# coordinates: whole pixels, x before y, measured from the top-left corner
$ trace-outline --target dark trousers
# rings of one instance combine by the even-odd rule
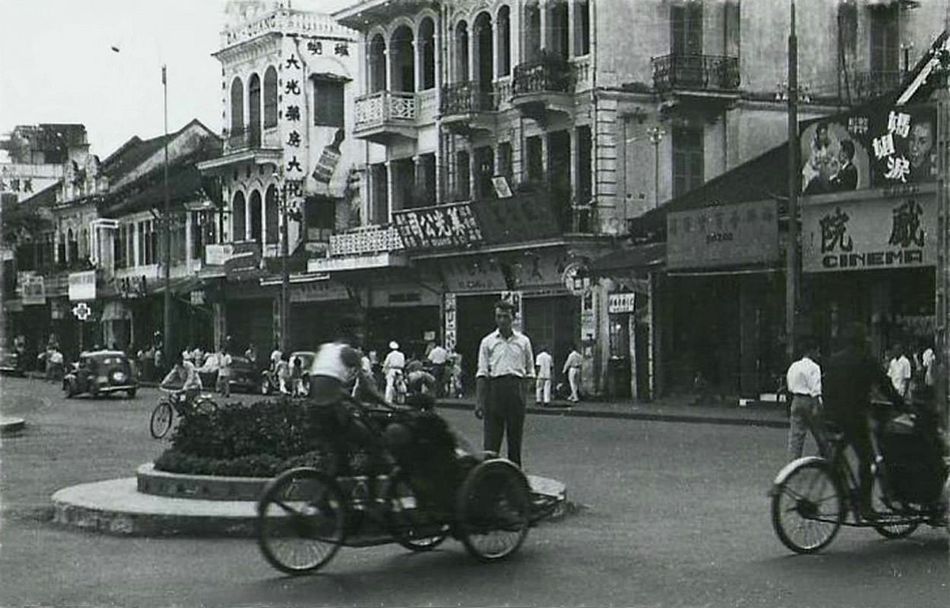
[[[513,375],[488,379],[488,391],[484,415],[484,450],[499,453],[503,437],[507,434],[508,459],[521,466],[521,451],[525,417],[524,380]]]
[[[871,442],[869,425],[866,419],[839,421],[839,425],[846,440],[858,457],[859,489],[859,496],[861,503],[861,507],[868,510],[872,508],[872,498],[873,479],[872,464],[874,456],[873,447]]]

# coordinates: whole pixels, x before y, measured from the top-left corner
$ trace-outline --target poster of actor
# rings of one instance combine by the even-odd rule
[[[804,129],[800,137],[802,167],[801,174],[801,187],[804,194],[820,194],[869,188],[868,171],[869,158],[860,127],[854,131],[849,130],[848,117],[837,117],[814,122]]]

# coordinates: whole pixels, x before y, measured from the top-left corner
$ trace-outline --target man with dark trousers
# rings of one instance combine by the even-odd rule
[[[903,401],[882,369],[869,352],[865,328],[859,323],[852,323],[846,327],[843,336],[843,348],[832,355],[825,364],[822,388],[824,407],[831,420],[838,424],[846,439],[859,458],[859,491],[861,515],[864,520],[875,520],[877,516],[872,507],[872,494],[873,474],[872,469],[873,451],[870,433],[869,417],[871,406],[870,390],[875,385],[897,406],[903,408]]]
[[[500,453],[501,443],[507,431],[508,458],[518,466],[522,465],[521,450],[528,390],[534,383],[534,359],[530,339],[523,334],[513,329],[514,307],[510,302],[502,301],[496,303],[494,311],[497,329],[483,338],[479,347],[476,380],[477,401],[475,414],[483,418],[484,432],[484,450]]]

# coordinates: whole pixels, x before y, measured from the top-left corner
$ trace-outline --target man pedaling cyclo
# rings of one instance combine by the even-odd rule
[[[172,368],[161,383],[160,387],[180,394],[186,404],[191,405],[202,389],[202,384],[196,368],[192,362],[185,360],[182,353],[178,352],[173,355],[174,361]]]

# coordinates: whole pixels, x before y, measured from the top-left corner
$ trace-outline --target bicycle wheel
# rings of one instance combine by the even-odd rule
[[[207,415],[215,412],[219,409],[217,403],[208,397],[198,397],[194,403],[194,410],[198,413]]]
[[[334,480],[310,467],[287,470],[268,484],[258,502],[257,533],[258,544],[265,558],[273,567],[288,574],[297,575],[315,571],[330,561],[339,549],[344,539],[345,502],[341,491]]]
[[[394,539],[403,547],[416,552],[429,551],[441,545],[450,533],[450,525],[439,522],[437,518],[421,509],[415,493],[408,479],[404,475],[392,479],[386,501],[389,506],[389,529]]]
[[[804,554],[815,553],[828,545],[838,533],[845,516],[845,510],[842,495],[827,463],[812,461],[798,466],[781,482],[772,495],[771,513],[772,525],[781,542],[792,551]]]
[[[154,409],[151,415],[149,429],[153,438],[160,439],[164,437],[168,433],[172,426],[174,416],[174,412],[171,405],[165,401],[161,401]]]
[[[524,542],[529,529],[531,501],[527,482],[522,472],[513,464],[505,460],[496,459],[482,462],[470,471],[457,495],[456,514],[459,535],[466,549],[473,557],[486,562],[500,560],[514,553]]]

